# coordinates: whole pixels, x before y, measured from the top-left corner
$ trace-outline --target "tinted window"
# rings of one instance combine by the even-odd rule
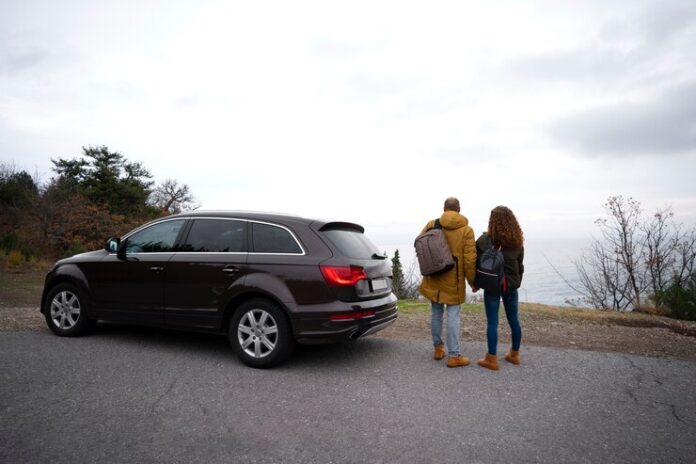
[[[364,234],[357,231],[351,230],[333,229],[322,232],[338,250],[345,257],[361,259],[371,259],[373,254],[382,254],[369,240]]]
[[[214,219],[197,219],[193,224],[187,237],[186,242],[182,249],[183,251],[198,252],[241,252],[245,251],[245,223],[241,221]]]
[[[253,223],[253,246],[255,252],[272,253],[302,253],[302,250],[291,234],[285,229],[275,226],[265,224]]]
[[[159,223],[137,232],[129,237],[127,241],[126,252],[131,253],[167,252],[172,251],[173,246],[185,220],[172,220]]]

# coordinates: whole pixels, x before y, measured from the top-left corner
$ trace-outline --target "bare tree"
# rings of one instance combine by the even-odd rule
[[[643,260],[643,249],[639,235],[641,210],[640,203],[630,197],[625,199],[621,196],[611,196],[603,206],[608,213],[610,217],[598,219],[597,223],[600,227],[601,233],[609,247],[609,251],[613,251],[616,255],[617,265],[617,275],[622,278],[616,283],[618,287],[630,286],[634,306],[640,306],[640,301],[644,288],[644,276],[641,264]]]
[[[613,196],[603,205],[608,217],[596,220],[600,230],[602,239],[593,241],[590,247],[575,264],[580,282],[580,289],[576,289],[590,305],[596,308],[619,310],[626,310],[640,306],[644,301],[651,300],[658,303],[655,297],[674,284],[685,284],[693,273],[696,259],[696,229],[682,234],[681,226],[674,223],[672,209],[668,206],[658,210],[648,220],[642,217],[640,203],[630,198],[625,199],[621,196]]]
[[[413,258],[405,269],[403,274],[404,284],[403,283],[404,288],[405,298],[410,299],[417,299],[419,294],[418,290],[421,280],[418,264],[416,258]]]
[[[680,242],[680,226],[672,224],[672,219],[675,213],[667,206],[655,212],[650,221],[642,223],[640,228],[644,236],[643,247],[649,288],[653,297],[657,292],[665,290],[673,276],[669,274],[673,271],[676,261],[676,251]]]
[[[617,256],[600,241],[596,241],[591,244],[590,250],[585,252],[580,261],[575,263],[580,281],[581,290],[577,290],[589,304],[598,309],[626,310],[631,304],[631,298],[628,291],[630,287],[629,282],[621,268]]]
[[[696,271],[696,230],[693,229],[688,233],[681,235],[678,240],[675,251],[676,255],[673,276],[673,281],[681,286],[686,286],[689,281]]]
[[[166,179],[153,190],[150,199],[152,203],[164,212],[170,214],[175,214],[184,211],[196,209],[199,207],[187,184],[181,184],[177,181],[172,179]]]

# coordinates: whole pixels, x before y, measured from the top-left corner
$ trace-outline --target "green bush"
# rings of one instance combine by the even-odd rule
[[[11,268],[16,268],[20,266],[25,260],[23,255],[20,251],[16,250],[14,250],[9,253],[8,258],[8,266]]]
[[[686,285],[674,284],[666,290],[658,293],[657,297],[660,302],[670,308],[672,317],[679,319],[696,321],[696,274],[692,274]]]
[[[13,234],[7,234],[3,235],[0,235],[0,250],[4,250],[9,256],[15,251],[22,254],[23,261],[28,261],[38,254],[32,248]]]
[[[71,243],[69,247],[65,250],[61,257],[63,258],[68,257],[89,251],[89,250],[80,240],[75,242]]]

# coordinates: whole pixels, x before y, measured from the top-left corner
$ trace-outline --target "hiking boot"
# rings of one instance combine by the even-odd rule
[[[486,352],[485,358],[479,360],[478,363],[481,367],[487,368],[495,371],[499,370],[499,364],[498,366],[497,356]]]
[[[520,364],[519,351],[513,350],[511,349],[505,356],[505,360],[513,364],[518,365]]]
[[[435,345],[434,348],[434,360],[441,360],[446,356],[444,344],[440,344],[442,345]]]
[[[450,368],[461,367],[469,365],[470,361],[466,356],[460,355],[458,356],[449,356],[447,360],[447,367]]]

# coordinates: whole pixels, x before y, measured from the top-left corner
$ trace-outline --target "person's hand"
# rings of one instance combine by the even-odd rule
[[[472,285],[471,288],[473,293],[474,293],[478,292],[479,288],[474,285]]]

